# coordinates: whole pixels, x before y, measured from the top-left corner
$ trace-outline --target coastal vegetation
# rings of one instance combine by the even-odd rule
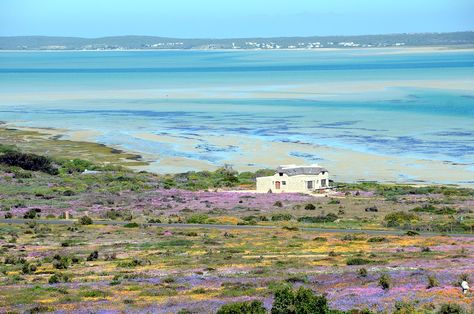
[[[345,184],[339,182],[331,196],[298,194],[255,194],[244,191],[254,187],[254,177],[267,174],[268,170],[239,173],[227,166],[213,171],[190,172],[176,175],[161,175],[129,169],[122,161],[110,162],[108,154],[88,159],[41,153],[35,143],[0,144],[0,218],[5,218],[0,224],[0,307],[8,312],[39,312],[81,310],[94,312],[98,310],[194,313],[468,313],[472,295],[462,295],[459,284],[461,280],[471,280],[474,248],[473,227],[473,190],[451,186],[411,186],[368,182]]]

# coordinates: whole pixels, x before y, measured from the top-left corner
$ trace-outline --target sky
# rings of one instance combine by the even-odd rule
[[[96,37],[123,35],[146,35],[187,38],[275,37],[280,36],[345,35],[427,32],[444,32],[474,30],[474,0],[0,0],[0,36],[19,36],[30,35]]]

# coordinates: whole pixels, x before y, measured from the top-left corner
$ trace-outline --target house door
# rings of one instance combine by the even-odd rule
[[[280,181],[276,181],[275,183],[275,187],[276,189],[280,189],[281,184]]]

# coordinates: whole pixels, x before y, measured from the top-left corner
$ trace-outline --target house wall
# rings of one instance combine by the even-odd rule
[[[273,193],[296,192],[308,192],[320,189],[329,186],[329,176],[327,171],[325,174],[313,175],[301,175],[289,176],[285,174],[281,177],[278,172],[274,176],[262,177],[257,178],[257,192],[266,193],[270,191]],[[313,182],[313,186],[310,190],[307,185],[308,180]],[[322,180],[326,179],[326,185],[322,187]],[[280,187],[278,190],[276,182],[280,182]],[[287,184],[283,184],[284,181]]]

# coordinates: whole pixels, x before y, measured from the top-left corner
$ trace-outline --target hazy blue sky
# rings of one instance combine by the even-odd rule
[[[474,0],[229,0],[0,0],[0,36],[25,35],[52,35],[93,37],[130,34],[181,37],[234,37],[316,35],[361,34],[411,32],[436,32],[474,30]]]

